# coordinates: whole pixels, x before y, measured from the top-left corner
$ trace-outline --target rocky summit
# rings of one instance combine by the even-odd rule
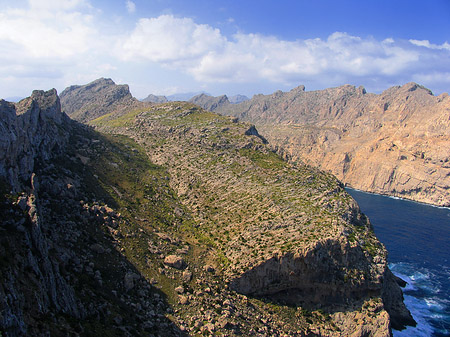
[[[302,85],[287,92],[278,91],[270,95],[256,95],[251,100],[238,104],[223,104],[216,106],[213,110],[222,114],[236,116],[243,120],[252,122],[271,144],[284,149],[294,160],[298,160],[332,173],[347,185],[365,191],[400,197],[441,206],[450,206],[450,156],[450,139],[447,131],[450,127],[450,99],[447,93],[435,97],[431,91],[415,83],[409,83],[402,86],[393,87],[379,94],[367,93],[364,88],[345,85],[340,87],[308,92]],[[193,102],[207,108],[218,99],[212,98],[208,101],[195,99]]]
[[[119,112],[123,109],[137,108],[145,104],[132,97],[128,85],[117,85],[110,79],[101,78],[86,85],[76,85],[68,87],[61,93],[60,98],[64,108],[64,112],[72,118],[81,122],[86,122],[110,112]]]
[[[298,162],[287,161],[273,149],[253,125],[213,113],[187,102],[136,105],[134,99],[114,102],[105,99],[105,92],[121,91],[114,83],[89,85],[72,88],[106,106],[92,109],[90,100],[76,103],[77,95],[67,96],[62,105],[67,112],[84,111],[75,117],[88,122],[88,126],[72,120],[63,112],[55,90],[33,92],[32,96],[16,104],[0,101],[1,126],[0,235],[0,332],[6,336],[90,335],[123,336],[185,336],[189,335],[260,336],[390,336],[393,330],[416,324],[405,306],[398,279],[387,268],[387,251],[374,235],[370,222],[334,176]]]

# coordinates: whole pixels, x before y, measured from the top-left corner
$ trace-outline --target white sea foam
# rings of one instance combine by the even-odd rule
[[[409,295],[404,295],[405,303],[407,307],[410,311],[417,323],[417,327],[407,327],[405,330],[399,331],[394,330],[393,333],[394,337],[422,337],[433,336],[434,331],[433,327],[427,318],[430,317],[431,313],[430,309],[425,301],[414,297]]]
[[[423,268],[420,269],[412,264],[404,263],[391,263],[390,267],[394,274],[407,282],[407,286],[403,290],[404,292],[405,304],[410,311],[417,323],[417,327],[409,327],[402,331],[393,331],[394,337],[406,337],[447,336],[449,332],[444,326],[450,321],[450,317],[448,309],[450,304],[450,300],[437,296],[441,291],[441,285],[436,276],[430,270]]]

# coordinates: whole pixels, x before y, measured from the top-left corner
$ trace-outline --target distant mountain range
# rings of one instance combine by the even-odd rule
[[[431,91],[415,83],[409,83],[404,85],[390,88],[378,95],[369,93],[362,87],[356,87],[348,85],[322,90],[307,92],[304,86],[297,87],[288,92],[278,91],[270,95],[256,95],[252,99],[239,104],[231,104],[223,96],[211,97],[203,95],[195,97],[190,101],[207,109],[254,123],[261,134],[265,136],[272,145],[284,149],[292,159],[299,160],[334,174],[347,185],[366,191],[391,195],[442,206],[450,206],[450,136],[448,132],[450,128],[450,98],[447,93],[435,97]]]
[[[195,93],[183,93],[170,95],[166,97],[167,96],[149,94],[146,98],[142,99],[143,102],[162,103],[173,101],[193,101],[197,96],[214,97],[209,94],[204,92],[199,92]],[[238,94],[227,98],[230,103],[235,104],[243,102],[250,99],[247,96]]]

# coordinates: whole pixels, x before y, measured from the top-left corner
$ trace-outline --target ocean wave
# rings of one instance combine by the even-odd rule
[[[448,336],[450,327],[450,300],[444,296],[439,294],[442,292],[442,284],[439,280],[439,275],[432,271],[426,268],[421,268],[413,264],[399,262],[388,265],[394,274],[407,282],[407,286],[403,290],[404,294],[405,304],[410,311],[417,323],[417,327],[409,327],[405,330],[393,332],[394,337],[401,337]]]

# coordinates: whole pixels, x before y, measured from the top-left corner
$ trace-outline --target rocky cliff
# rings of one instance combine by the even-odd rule
[[[85,122],[103,115],[106,113],[124,111],[125,109],[138,108],[146,104],[140,102],[131,95],[128,85],[117,85],[110,79],[100,78],[86,85],[76,85],[68,87],[61,93],[60,97],[64,112],[72,118],[81,122]]]
[[[64,127],[67,123],[68,119],[67,115],[61,113],[61,108],[59,99],[55,89],[47,92],[41,91],[34,91],[31,97],[22,100],[15,104],[0,100],[0,127],[2,131],[0,137],[0,173],[14,189],[19,189],[23,187],[23,182],[28,182],[34,169],[37,158],[49,159],[53,154],[57,154],[65,145],[67,141],[67,136],[64,131]]]
[[[269,95],[256,95],[251,100],[235,105],[223,105],[213,110],[223,114],[232,115],[256,124],[257,128],[272,144],[287,150],[291,157],[332,173],[347,185],[366,191],[391,195],[442,206],[450,206],[450,196],[448,187],[450,183],[449,149],[450,151],[449,124],[450,99],[446,93],[436,97],[427,89],[415,83],[408,83],[403,86],[393,87],[378,95],[367,93],[363,87],[354,87],[349,85],[323,90],[307,92],[303,85],[288,92],[279,91]]]
[[[129,179],[123,176],[121,169],[135,171],[134,180],[139,176],[138,155],[114,139],[109,140],[69,119],[60,109],[60,102],[55,90],[45,91],[34,91],[32,95],[16,104],[0,101],[1,130],[0,169],[0,335],[6,336],[93,335],[106,334],[112,336],[141,335],[182,335],[181,331],[165,316],[168,305],[164,298],[140,273],[123,253],[121,230],[128,231],[131,223],[104,203],[112,200],[95,177],[101,172],[92,165],[92,160],[99,164],[114,151],[115,160],[132,161],[132,164],[109,168],[108,174],[121,177],[120,183],[129,184]],[[122,154],[116,152],[121,145]]]

